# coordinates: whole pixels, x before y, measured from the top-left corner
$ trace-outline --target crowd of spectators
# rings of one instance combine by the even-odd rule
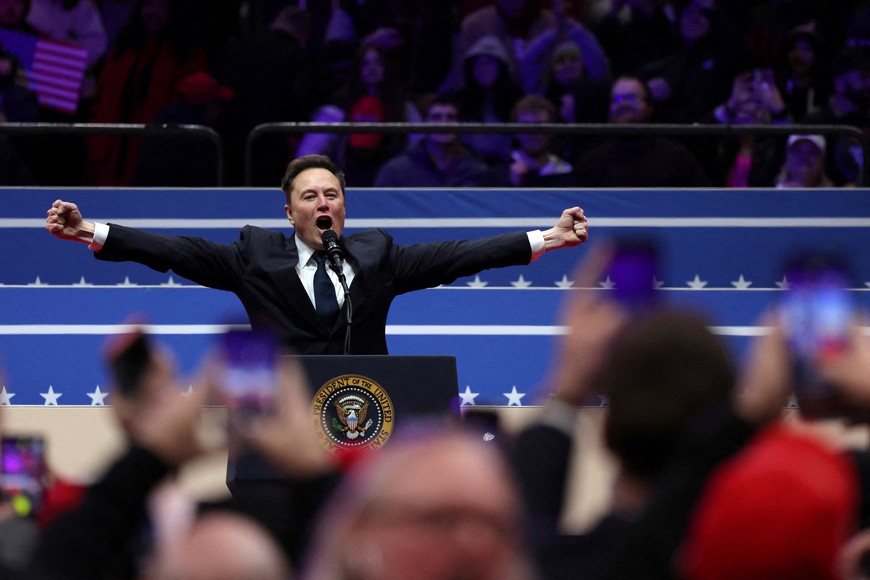
[[[648,114],[640,122],[723,124],[827,124],[867,128],[870,107],[870,5],[862,0],[843,0],[832,7],[820,0],[431,0],[410,3],[380,0],[4,0],[0,5],[0,36],[8,45],[0,49],[0,109],[4,121],[204,125],[219,135],[225,185],[245,184],[246,137],[257,124],[273,122],[417,122],[426,118],[433,97],[456,99],[458,122],[499,123],[513,121],[514,106],[524,97],[539,95],[553,103],[555,123],[613,123],[623,76],[639,80]],[[148,148],[140,136],[113,134],[58,136],[10,135],[0,142],[4,184],[116,186],[143,185],[209,186],[217,180],[213,146],[200,137],[152,131]],[[863,154],[859,140],[847,135],[824,135],[825,179],[783,180],[789,135],[762,138],[740,132],[739,136],[667,137],[692,151],[703,175],[684,180],[664,175],[625,176],[627,181],[591,171],[584,155],[607,147],[603,136],[557,137],[554,152],[575,169],[558,186],[650,186],[799,187],[862,185]],[[379,170],[391,159],[419,146],[420,135],[372,134],[290,134],[263,136],[251,153],[250,185],[274,186],[289,158],[318,151],[338,159],[353,186],[370,186],[380,181]],[[14,32],[85,47],[85,73],[74,87],[74,107],[62,108],[46,97],[28,71],[32,57],[7,35]],[[515,135],[461,133],[458,140],[475,157],[499,174],[522,149]],[[635,150],[646,151],[651,143],[630,144],[624,139],[606,152],[606,166],[632,164]],[[190,102],[191,77],[224,89],[198,92],[197,103]],[[167,151],[189,152],[190,169]],[[682,159],[672,173],[686,174]]]
[[[754,339],[747,355],[738,363],[722,338],[712,333],[707,313],[660,302],[642,307],[619,294],[590,290],[613,266],[613,248],[603,244],[592,250],[574,274],[579,288],[567,294],[559,319],[567,330],[557,343],[548,379],[552,387],[535,419],[518,432],[466,421],[451,413],[406,421],[382,448],[328,451],[311,419],[310,387],[298,358],[277,358],[278,405],[273,412],[239,419],[231,408],[224,437],[203,437],[204,404],[226,401],[221,379],[227,371],[221,358],[209,355],[192,386],[173,369],[169,350],[151,349],[133,390],[112,389],[113,411],[128,443],[99,478],[72,495],[46,494],[37,518],[16,516],[17,504],[0,503],[0,573],[5,578],[246,578],[377,579],[404,578],[544,579],[643,578],[866,579],[870,454],[852,437],[844,437],[843,419],[866,421],[870,400],[870,340],[862,330],[865,314],[854,312],[841,349],[814,360],[812,366],[835,396],[823,399],[793,389],[806,376],[796,373],[793,327],[777,305],[759,322],[771,331]],[[579,407],[602,394],[609,398],[603,422],[604,442],[619,466],[607,511],[584,533],[567,533],[560,524],[563,504],[572,492],[570,473]],[[207,502],[192,500],[176,483],[178,470],[203,453],[228,444],[230,457],[242,450],[257,453],[281,473],[268,494],[233,494]],[[114,356],[130,339],[122,334],[108,339],[106,357]],[[816,415],[804,401],[824,402],[834,414]],[[798,393],[801,412],[785,411],[793,392]]]

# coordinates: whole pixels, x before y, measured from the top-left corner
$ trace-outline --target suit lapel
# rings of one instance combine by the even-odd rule
[[[298,256],[294,236],[285,237],[284,246],[285,253],[274,267],[268,269],[268,273],[279,290],[277,294],[281,296],[288,311],[295,312],[310,324],[320,326],[322,322],[316,312],[310,298],[304,289],[296,271]]]

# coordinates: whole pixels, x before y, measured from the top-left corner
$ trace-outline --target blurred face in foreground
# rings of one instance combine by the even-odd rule
[[[506,580],[530,577],[519,541],[519,501],[504,463],[494,450],[483,443],[452,434],[438,441],[428,442],[399,461],[392,461],[379,476],[377,490],[346,533],[342,557],[348,576],[361,580],[375,578],[383,580],[413,578],[420,580],[449,580],[453,579]]]

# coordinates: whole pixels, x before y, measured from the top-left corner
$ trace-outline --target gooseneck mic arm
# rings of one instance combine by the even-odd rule
[[[345,303],[346,307],[346,330],[344,346],[344,355],[350,354],[350,347],[352,322],[353,314],[352,302],[346,279],[343,272],[342,263],[344,259],[344,252],[338,242],[338,235],[332,230],[325,230],[321,236],[329,264],[338,277],[344,292]]]

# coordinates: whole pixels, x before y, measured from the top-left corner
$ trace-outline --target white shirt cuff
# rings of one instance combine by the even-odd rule
[[[535,230],[527,232],[528,239],[530,244],[532,256],[530,261],[534,261],[544,253],[545,249],[545,242],[543,233],[539,230]]]
[[[95,222],[94,225],[94,237],[88,248],[96,252],[101,250],[108,236],[109,230],[109,225]]]

